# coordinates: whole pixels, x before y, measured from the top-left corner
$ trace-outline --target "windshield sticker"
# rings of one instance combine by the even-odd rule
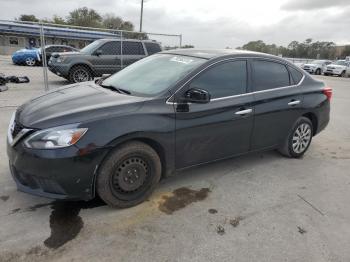
[[[190,58],[184,57],[180,57],[176,56],[172,58],[171,57],[170,61],[177,62],[185,64],[189,64],[193,62],[194,60]]]

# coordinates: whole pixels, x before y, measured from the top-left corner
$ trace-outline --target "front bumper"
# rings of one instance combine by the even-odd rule
[[[69,65],[65,64],[52,62],[51,59],[48,64],[48,67],[51,72],[59,76],[67,78],[69,74],[69,69],[70,69]]]
[[[105,150],[96,150],[89,153],[74,146],[52,150],[34,150],[23,147],[23,141],[19,141],[15,146],[11,146],[9,142],[7,144],[7,151],[11,173],[17,185],[18,190],[35,195],[56,199],[85,200],[89,200],[95,197],[94,186],[94,181],[96,172],[98,167],[106,153]]]
[[[316,70],[312,68],[303,68],[303,70],[308,72],[308,73],[312,74],[316,72]]]
[[[333,75],[342,75],[340,74],[344,71],[340,69],[328,69],[326,70],[325,70],[324,74]]]

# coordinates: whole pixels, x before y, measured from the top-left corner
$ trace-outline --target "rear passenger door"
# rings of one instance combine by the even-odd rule
[[[286,65],[278,61],[270,60],[255,59],[251,61],[252,77],[252,85],[254,97],[254,107],[255,111],[254,122],[254,128],[252,138],[252,150],[262,149],[276,146],[281,144],[291,129],[294,123],[301,114],[302,99],[300,87],[295,84],[299,83],[303,75],[295,69],[289,66],[291,73]],[[292,78],[292,69],[295,76]]]
[[[125,67],[145,57],[145,51],[143,46],[141,42],[133,41],[122,41],[122,53],[123,67]]]

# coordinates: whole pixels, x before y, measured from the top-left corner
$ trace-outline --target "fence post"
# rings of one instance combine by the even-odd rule
[[[120,49],[121,58],[120,60],[121,62],[121,69],[123,69],[123,31],[120,31],[120,44],[121,42],[120,47],[121,51]]]
[[[180,34],[179,37],[179,42],[180,40],[179,47],[180,49],[182,46],[182,34]]]
[[[47,67],[47,63],[45,47],[45,38],[43,25],[41,22],[40,27],[40,37],[41,45],[42,63],[43,71],[44,83],[45,91],[47,91],[49,90],[48,81]]]

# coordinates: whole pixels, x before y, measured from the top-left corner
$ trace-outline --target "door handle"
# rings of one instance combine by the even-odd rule
[[[234,113],[237,115],[244,115],[252,113],[252,109],[245,109],[243,110],[241,110]]]
[[[300,100],[294,100],[292,101],[291,101],[287,104],[290,106],[292,106],[300,104]]]

